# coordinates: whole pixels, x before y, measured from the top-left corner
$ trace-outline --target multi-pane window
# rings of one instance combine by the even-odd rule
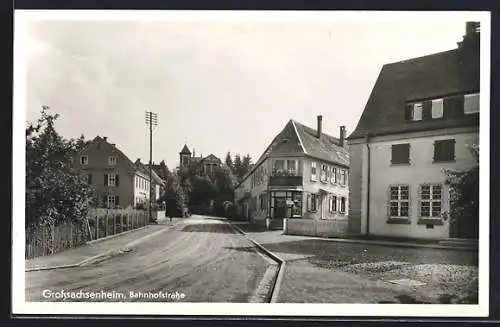
[[[116,197],[113,195],[109,195],[111,196],[107,196],[107,204],[109,208],[112,208],[116,206],[117,205],[116,201]]]
[[[112,173],[108,174],[108,186],[116,186],[116,174]]]
[[[455,140],[453,139],[448,139],[446,140],[439,140],[434,142],[434,162],[439,162],[454,161],[455,159]]]
[[[420,217],[441,217],[442,201],[442,186],[438,184],[436,185],[420,185]]]
[[[80,158],[80,164],[83,165],[88,165],[88,156],[86,155],[82,155]]]
[[[465,114],[469,114],[478,113],[479,111],[479,93],[475,93],[477,94],[468,94],[464,96],[464,112]]]
[[[404,144],[395,144],[391,146],[391,163],[394,164],[409,164],[410,162],[410,144],[406,143]]]
[[[346,185],[347,181],[347,171],[343,169],[340,169],[340,178],[339,183],[342,185]]]
[[[311,179],[312,181],[316,181],[317,179],[317,166],[316,162],[312,161],[314,162],[311,162]]]
[[[390,212],[390,217],[409,217],[409,185],[398,185],[396,186],[390,186],[390,192],[389,196],[390,200],[389,202]]]
[[[346,207],[346,199],[345,197],[341,197],[340,200],[340,208],[339,212],[341,213],[345,213]]]
[[[116,165],[116,157],[114,156],[109,156],[108,159],[108,165]]]
[[[321,164],[321,174],[320,178],[321,182],[326,183],[328,182],[328,166],[323,164],[322,166]]]
[[[315,194],[308,194],[307,199],[307,205],[308,211],[316,211],[316,210],[317,204],[316,206],[317,199],[317,195]]]
[[[287,160],[287,171],[289,174],[296,175],[297,171],[296,161],[294,160]]]
[[[275,160],[274,163],[274,172],[282,172],[284,169],[284,160]]]
[[[332,212],[332,213],[337,211],[337,196],[333,195],[335,196],[331,196],[329,204],[330,204],[329,207],[329,211]]]
[[[432,104],[431,115],[432,119],[435,119],[443,117],[443,99],[434,99],[433,101],[432,99]]]
[[[330,178],[330,182],[333,184],[337,183],[337,169],[336,167],[332,167],[331,172]]]

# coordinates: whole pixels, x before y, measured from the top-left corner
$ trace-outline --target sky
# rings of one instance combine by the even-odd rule
[[[26,120],[37,120],[42,105],[50,106],[52,111],[61,114],[55,127],[63,137],[78,137],[81,133],[91,140],[98,135],[107,137],[133,161],[140,157],[143,162],[149,161],[149,130],[145,123],[145,111],[158,113],[158,125],[153,133],[153,162],[164,160],[169,168],[177,167],[181,148],[185,143],[199,155],[214,154],[223,160],[227,152],[249,154],[255,163],[277,132],[278,134],[290,118],[316,129],[316,115],[323,115],[323,131],[338,138],[340,125],[346,126],[347,136],[354,130],[380,71],[384,64],[456,48],[465,31],[465,20],[446,21],[410,20],[405,22],[337,21],[286,21],[142,20],[42,20],[29,22],[27,33]]]

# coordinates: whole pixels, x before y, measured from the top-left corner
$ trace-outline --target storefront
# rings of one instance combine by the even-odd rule
[[[298,218],[302,217],[303,199],[302,201],[303,192],[295,190],[270,190],[270,218],[273,219],[294,218]]]

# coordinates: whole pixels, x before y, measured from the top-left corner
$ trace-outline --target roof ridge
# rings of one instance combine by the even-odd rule
[[[386,66],[398,64],[411,63],[411,62],[421,60],[430,57],[434,57],[447,54],[449,53],[456,52],[460,49],[458,48],[454,48],[456,49],[452,49],[439,52],[430,54],[424,55],[418,57],[414,57],[397,61],[384,64],[383,66]]]
[[[294,123],[306,128],[310,129],[311,130],[315,131],[317,130],[313,128],[299,122],[295,121],[294,122]],[[321,134],[337,140],[339,139],[329,134],[325,133],[324,134],[323,130]]]

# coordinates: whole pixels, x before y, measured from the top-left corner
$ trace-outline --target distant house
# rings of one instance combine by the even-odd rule
[[[163,194],[165,187],[165,180],[158,176],[158,175],[155,171],[154,166],[151,172],[152,185],[153,193],[153,201],[155,201],[159,199]],[[147,175],[149,181],[149,173],[150,175],[149,165],[145,165],[139,160],[141,159],[137,159],[135,163],[136,166],[142,173]],[[150,197],[146,197],[145,200],[147,201]]]
[[[384,65],[381,71],[355,130],[348,138],[350,150],[350,204],[349,233],[434,239],[459,237],[456,226],[450,226],[449,212],[450,208],[449,193],[443,169],[464,170],[476,163],[467,146],[479,144],[479,23],[467,23],[466,34],[457,49]]]
[[[189,169],[197,174],[201,176],[206,175],[212,175],[215,171],[218,168],[222,165],[222,161],[217,157],[215,155],[211,154],[205,157],[202,156],[196,157],[194,148],[192,154],[186,144],[182,149],[179,154],[180,158],[180,169]]]
[[[301,124],[291,119],[274,139],[250,171],[235,189],[235,202],[242,216],[250,219],[264,221],[267,217],[272,225],[281,226],[284,218],[291,218],[298,226],[301,220],[305,227],[296,231],[301,234],[305,234],[308,228],[315,228],[316,224],[311,221],[329,220],[331,229],[347,229],[348,201],[348,176],[349,162],[348,151],[345,145],[345,126],[340,126],[340,138],[336,138],[324,133],[322,129],[322,116],[318,116],[316,130]]]
[[[113,144],[108,142],[107,137],[103,137],[97,136],[86,146],[73,157],[73,166],[83,174],[87,176],[88,183],[94,186],[99,197],[102,206],[110,208],[121,207],[134,207],[139,204],[149,202],[149,175],[144,167],[135,164],[120,150]]]

